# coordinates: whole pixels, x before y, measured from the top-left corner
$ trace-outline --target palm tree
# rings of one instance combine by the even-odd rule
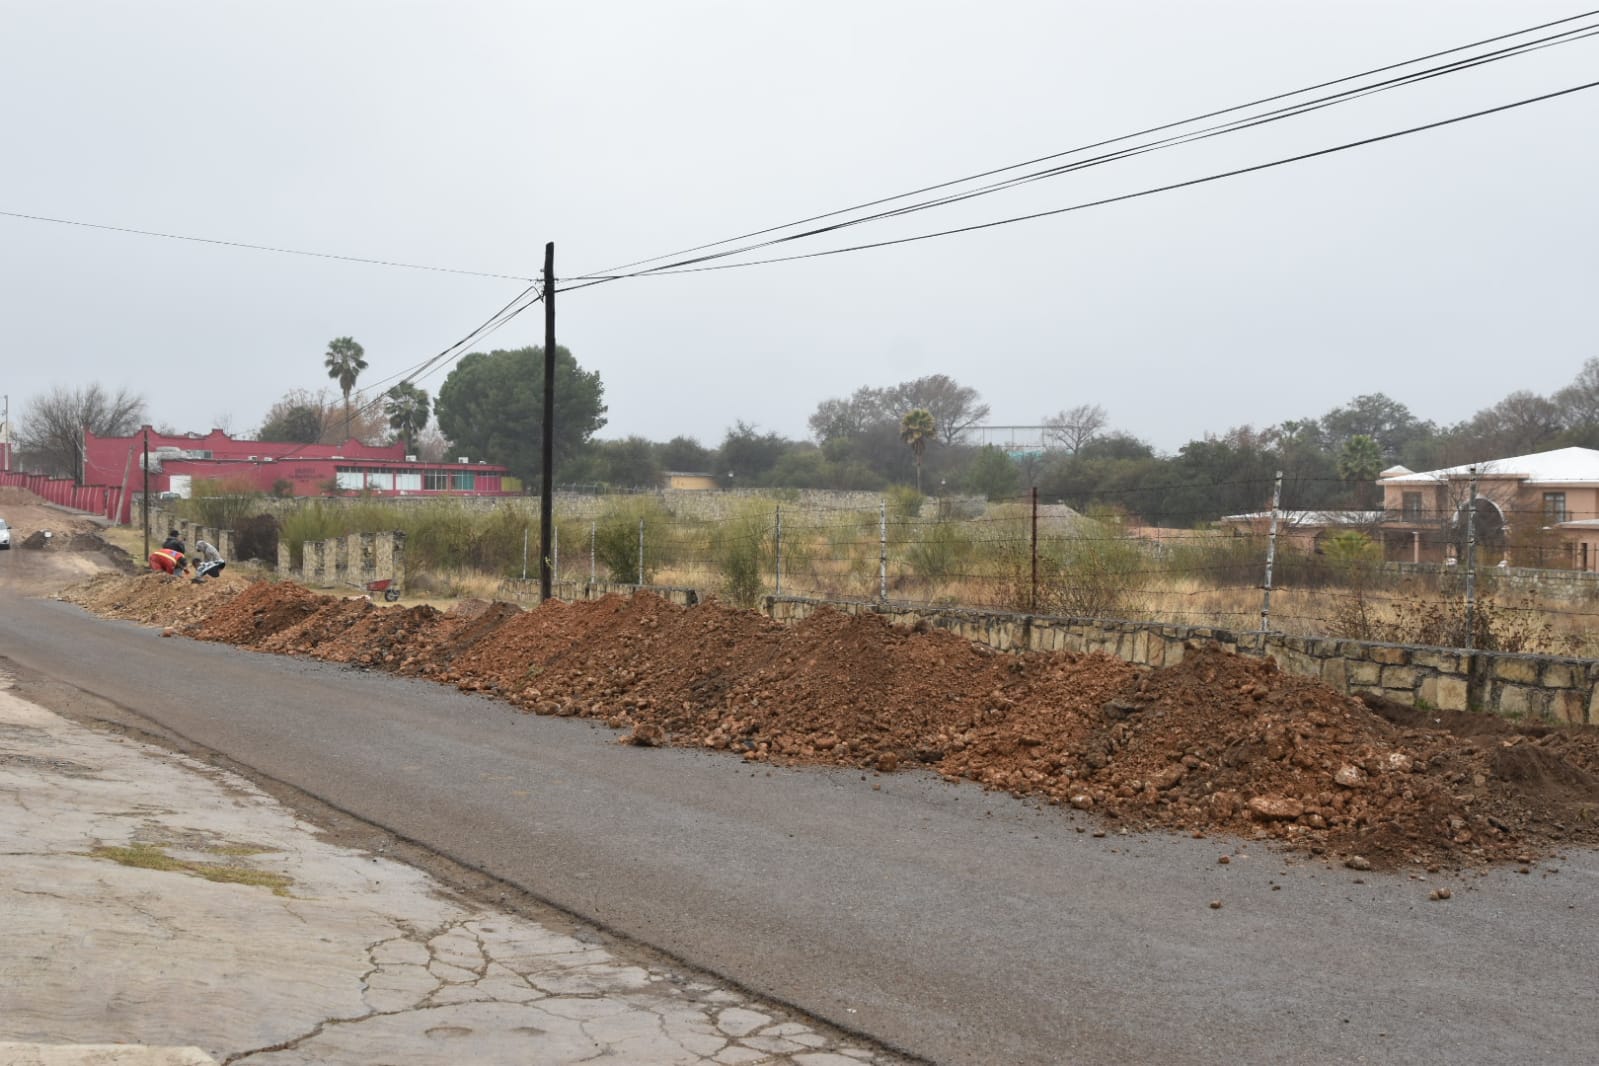
[[[1337,458],[1337,467],[1340,477],[1354,484],[1357,507],[1363,499],[1369,499],[1375,486],[1374,482],[1382,470],[1384,460],[1380,446],[1370,435],[1356,434],[1346,441]]]
[[[907,412],[902,419],[900,433],[902,441],[910,446],[916,463],[916,486],[919,494],[922,461],[928,441],[933,438],[936,432],[936,425],[932,414],[926,409],[918,408]]]
[[[427,425],[430,414],[430,400],[427,392],[408,381],[403,381],[387,391],[385,409],[389,424],[404,442],[407,454],[415,454],[415,438]]]
[[[325,364],[330,378],[337,381],[343,393],[346,412],[346,438],[349,434],[352,417],[350,402],[350,395],[361,372],[367,368],[362,346],[350,337],[339,337],[330,342],[325,357]]]

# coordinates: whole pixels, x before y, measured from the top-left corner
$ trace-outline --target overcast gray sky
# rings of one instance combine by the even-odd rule
[[[533,277],[549,240],[567,278],[1051,153],[1566,16],[1584,7],[1536,0],[949,2],[902,0],[523,2],[0,2],[0,211],[386,260]],[[1079,402],[1103,404],[1113,425],[1168,451],[1206,433],[1318,414],[1360,393],[1382,391],[1442,423],[1466,417],[1518,387],[1546,394],[1569,382],[1595,350],[1599,89],[1438,130],[1175,192],[964,235],[799,262],[621,281],[558,296],[558,339],[606,382],[610,437],[694,435],[713,446],[736,418],[798,438],[819,400],[940,371],[980,391],[997,423],[1027,423]],[[331,337],[351,334],[367,348],[369,383],[398,374],[455,341],[526,287],[524,282],[288,256],[0,217],[0,384],[16,415],[53,384],[127,386],[145,394],[153,421],[200,432],[222,421],[243,436],[288,389],[328,387],[321,357]],[[783,246],[784,253],[897,237],[1079,203],[1325,147],[1599,79],[1598,37],[1257,129],[1068,175],[964,204]],[[543,315],[521,315],[479,348],[542,344]],[[445,370],[419,382],[436,393]]]

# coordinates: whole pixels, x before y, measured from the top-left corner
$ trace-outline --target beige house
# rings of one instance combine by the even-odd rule
[[[1379,511],[1297,511],[1285,510],[1278,513],[1277,530],[1280,544],[1309,553],[1319,552],[1326,537],[1340,532],[1353,531],[1373,536],[1385,516]],[[1218,527],[1236,536],[1264,536],[1270,534],[1272,513],[1264,511],[1225,516],[1217,521]]]
[[[1377,481],[1383,492],[1382,536],[1385,558],[1391,561],[1445,563],[1464,557],[1470,511],[1478,564],[1589,570],[1599,570],[1599,450],[1571,447],[1549,451],[1418,473],[1399,466],[1384,470]],[[1476,506],[1470,507],[1472,478],[1476,478]]]
[[[664,474],[664,487],[669,490],[686,491],[703,491],[714,490],[720,487],[714,475],[706,473],[669,471]]]

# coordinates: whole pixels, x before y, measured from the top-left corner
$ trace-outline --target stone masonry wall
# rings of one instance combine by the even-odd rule
[[[168,530],[177,529],[180,538],[192,551],[198,540],[205,540],[215,546],[224,560],[233,560],[234,530],[203,526],[180,517],[164,509],[152,506],[150,512],[150,532],[152,549],[159,546],[165,539]]]
[[[833,601],[767,596],[762,603],[767,614],[780,622],[798,621],[825,605],[851,613],[877,613],[897,625],[929,624],[1000,650],[1099,652],[1152,668],[1176,664],[1192,644],[1211,641],[1238,653],[1274,656],[1283,672],[1319,679],[1341,693],[1380,695],[1409,705],[1454,710],[1474,710],[1574,724],[1599,724],[1599,660],[1482,652],[1326,638],[1296,637],[1154,623],[1102,621],[949,608],[909,607],[865,601]]]
[[[552,597],[562,601],[596,600],[610,594],[629,595],[639,591],[649,592],[680,606],[695,606],[700,600],[697,589],[688,587],[647,585],[643,586],[598,582],[552,581]],[[539,581],[535,579],[505,579],[498,588],[496,595],[503,600],[524,604],[537,603],[539,595]]]
[[[302,548],[302,566],[297,569],[293,567],[288,542],[280,540],[276,571],[280,576],[298,581],[310,588],[342,588],[363,589],[369,583],[387,579],[403,590],[405,580],[404,551],[405,533],[397,531],[375,533],[355,533],[344,537],[321,541],[306,541]]]

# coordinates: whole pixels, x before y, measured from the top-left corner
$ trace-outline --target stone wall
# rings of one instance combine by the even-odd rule
[[[1477,593],[1481,596],[1502,596],[1532,593],[1547,598],[1571,602],[1599,600],[1599,572],[1565,569],[1491,566],[1478,568],[1476,572]],[[1386,563],[1383,568],[1389,573],[1402,577],[1418,577],[1437,584],[1439,588],[1460,592],[1464,587],[1464,572],[1461,567],[1427,563]]]
[[[294,568],[287,540],[279,540],[276,572],[281,576],[301,583],[310,588],[340,588],[363,589],[371,582],[389,580],[393,587],[403,589],[405,582],[404,546],[405,533],[398,531],[375,533],[354,533],[343,537],[320,541],[308,541],[303,544],[301,567]]]
[[[691,587],[617,584],[606,582],[557,581],[552,583],[552,597],[562,601],[595,600],[611,594],[630,595],[640,591],[649,592],[680,606],[694,606],[700,602],[698,591]],[[541,586],[537,579],[505,579],[496,591],[497,598],[522,604],[537,604]]]
[[[204,540],[214,545],[224,560],[233,560],[234,530],[203,526],[179,517],[174,513],[152,505],[150,512],[150,524],[149,528],[152,550],[160,545],[166,538],[168,530],[177,529],[180,538],[192,552],[198,540]]]
[[[602,517],[611,506],[632,499],[655,501],[675,517],[709,521],[725,520],[736,515],[751,501],[787,509],[876,512],[886,497],[880,492],[776,489],[739,489],[731,490],[666,490],[594,493],[556,491],[553,500],[554,515],[557,520],[590,522]],[[414,508],[445,503],[472,511],[512,509],[523,513],[536,531],[539,515],[538,496],[473,497],[467,496],[430,497],[426,496],[380,497],[345,496],[318,498],[317,502],[326,507],[378,504]],[[982,496],[951,495],[944,497],[945,509],[956,516],[973,517],[986,513],[987,502]],[[266,498],[259,501],[259,510],[282,515],[296,510],[304,501]],[[931,494],[923,498],[923,515],[933,517],[940,502]],[[1041,515],[1063,508],[1040,506]]]
[[[1409,705],[1452,710],[1474,710],[1574,724],[1599,724],[1599,660],[1458,650],[1327,638],[1298,637],[1154,623],[1103,621],[950,608],[912,607],[866,601],[832,601],[770,596],[763,600],[764,611],[777,621],[794,622],[825,606],[855,614],[876,613],[897,625],[926,624],[1001,650],[1099,652],[1150,667],[1175,665],[1194,644],[1213,642],[1238,653],[1273,656],[1284,672],[1319,679],[1341,693],[1380,695]]]

